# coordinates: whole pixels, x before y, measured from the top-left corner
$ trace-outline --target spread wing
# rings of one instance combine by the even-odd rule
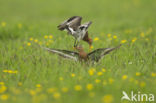
[[[77,29],[77,27],[81,25],[81,23],[82,17],[78,16],[74,16],[70,18],[59,25],[58,26],[57,25],[58,29],[62,31],[62,30],[67,29],[68,25],[69,26],[75,30]]]
[[[88,54],[89,59],[94,62],[97,62],[103,57],[107,54],[116,49],[120,47],[121,45],[118,46],[113,48],[100,48],[93,51]]]
[[[42,47],[43,49],[55,54],[57,54],[62,57],[69,59],[71,59],[75,61],[78,61],[79,54],[76,52],[65,50],[56,49],[52,49],[44,47]]]
[[[88,27],[92,24],[91,20],[90,22],[87,22],[78,27],[81,29],[85,28],[87,31]]]

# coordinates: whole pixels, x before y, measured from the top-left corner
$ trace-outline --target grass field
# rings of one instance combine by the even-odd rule
[[[132,91],[137,94],[140,92],[140,94],[152,94],[156,95],[156,19],[156,0],[76,0],[78,1],[70,0],[0,0],[0,103],[79,103],[134,103],[131,101],[125,100],[121,101],[121,97],[123,96],[122,91],[125,91],[129,96]],[[41,49],[35,44],[39,44],[46,47],[53,48],[65,49],[74,51],[73,47],[74,39],[72,36],[68,36],[66,32],[62,32],[57,29],[57,25],[69,17],[74,16],[74,15],[83,16],[83,21],[81,22],[92,21],[93,23],[89,29],[90,36],[93,38],[93,50],[100,48],[113,47],[118,45],[121,43],[123,44],[121,48],[104,57],[100,62],[95,65],[86,65],[59,57]],[[82,41],[81,43],[85,49],[86,52],[89,52],[89,48],[88,44]]]

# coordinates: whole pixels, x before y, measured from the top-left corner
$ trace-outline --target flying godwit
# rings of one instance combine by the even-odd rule
[[[88,31],[88,27],[92,24],[92,22],[88,22],[81,25],[81,23],[82,17],[78,16],[74,16],[70,18],[62,23],[58,26],[58,29],[62,31],[65,30],[69,32],[67,33],[73,36],[74,36],[75,40],[74,45],[74,47],[77,47],[80,41],[81,40],[87,41],[86,42],[89,44],[90,48],[92,44],[92,40],[93,39],[89,38],[88,34],[89,36],[87,29]]]
[[[52,53],[58,54],[58,55],[63,57],[66,58],[71,59],[75,61],[90,61],[94,63],[96,62],[100,62],[98,61],[103,58],[106,54],[108,54],[112,51],[120,47],[121,45],[118,46],[113,48],[100,48],[93,51],[89,53],[86,53],[82,47],[77,47],[75,48],[79,51],[78,52],[70,51],[67,50],[53,49],[42,47],[44,49]]]

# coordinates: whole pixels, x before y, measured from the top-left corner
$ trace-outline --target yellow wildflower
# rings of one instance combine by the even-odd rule
[[[140,35],[141,37],[145,37],[145,36],[144,32],[141,32]]]
[[[73,73],[72,72],[71,77],[75,77],[75,74]]]
[[[39,45],[42,45],[42,42],[39,42]]]
[[[36,92],[34,90],[30,90],[29,92],[31,96],[32,94],[32,96],[36,95]]]
[[[4,82],[0,82],[0,85],[4,85]]]
[[[117,39],[117,36],[115,35],[112,37],[115,39]]]
[[[127,75],[123,75],[122,78],[124,80],[125,80],[129,77]]]
[[[98,41],[99,39],[100,38],[96,37],[95,36],[94,41]]]
[[[28,41],[27,46],[31,46],[31,43],[29,42]]]
[[[136,72],[136,76],[140,76],[142,74],[140,72]]]
[[[89,90],[92,90],[93,89],[93,85],[91,84],[87,84],[86,88]]]
[[[36,43],[39,41],[36,39],[33,41]]]
[[[95,47],[91,46],[90,45],[90,49],[93,49]]]
[[[51,39],[54,37],[51,35],[48,37]]]
[[[0,96],[0,99],[4,101],[8,99],[8,95],[4,94]]]
[[[1,85],[0,88],[0,93],[4,93],[7,89],[7,87],[3,85]]]
[[[22,86],[22,82],[19,82],[18,85],[21,86]]]
[[[88,72],[90,76],[94,75],[94,71],[95,70],[91,69],[89,70],[88,71]]]
[[[63,79],[63,77],[59,77],[59,80],[62,81]]]
[[[106,69],[104,68],[102,68],[102,72],[106,72]]]
[[[34,39],[32,37],[28,40],[32,41]]]
[[[146,83],[145,82],[141,82],[140,85],[140,87],[145,87]]]
[[[103,72],[98,72],[97,75],[99,76],[103,75]]]
[[[133,44],[137,39],[138,38],[133,38],[132,41]]]
[[[152,72],[151,75],[152,77],[156,77],[156,73]]]
[[[43,37],[46,39],[49,37],[46,35]]]
[[[61,95],[60,94],[59,92],[55,92],[53,95],[53,96],[55,99],[59,99]]]
[[[127,40],[121,40],[121,42],[122,44],[127,42]]]
[[[100,83],[102,81],[98,79],[95,80],[96,83]]]
[[[145,38],[146,41],[149,41],[149,38]]]
[[[102,99],[103,102],[106,103],[112,103],[113,101],[113,96],[111,95],[105,95]]]
[[[7,26],[6,25],[6,22],[2,22],[1,25],[3,27]]]
[[[39,88],[42,86],[40,84],[36,84],[36,87]]]
[[[110,32],[108,35],[107,33],[107,37],[111,37],[111,36]]]
[[[73,88],[77,91],[83,90],[82,89],[81,85],[77,85]]]
[[[62,92],[68,92],[68,88],[64,87],[62,88]]]

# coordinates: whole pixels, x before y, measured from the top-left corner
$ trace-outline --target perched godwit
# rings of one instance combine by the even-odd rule
[[[85,41],[89,44],[90,48],[92,44],[92,40],[93,39],[89,38],[88,34],[89,36],[87,29],[88,31],[88,27],[92,24],[92,22],[88,22],[84,24],[81,25],[81,23],[82,17],[78,16],[74,16],[70,18],[62,23],[58,26],[58,29],[62,31],[63,30],[65,30],[69,32],[67,33],[75,37],[74,47],[76,47],[78,44],[80,40],[83,40]]]
[[[67,50],[53,49],[42,47],[43,49],[48,50],[48,51],[59,55],[60,56],[64,57],[65,58],[71,59],[75,61],[90,61],[94,63],[97,62],[107,54],[116,49],[120,47],[121,45],[118,46],[113,48],[100,48],[93,51],[87,54],[82,47],[77,47],[75,48],[79,51],[78,52],[70,51]]]

